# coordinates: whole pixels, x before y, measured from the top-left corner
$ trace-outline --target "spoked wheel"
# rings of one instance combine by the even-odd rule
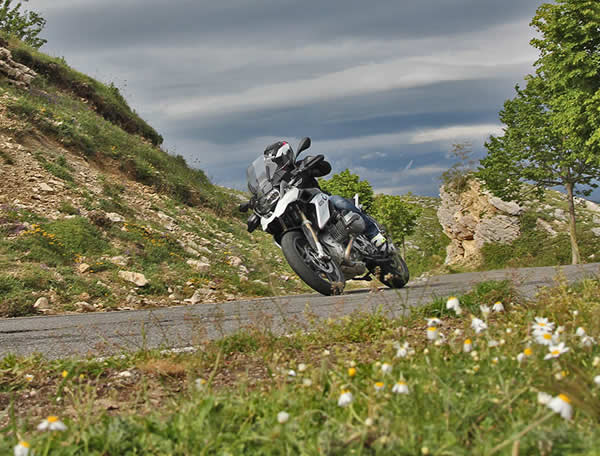
[[[404,260],[399,254],[394,252],[389,262],[377,266],[373,272],[374,272],[378,280],[390,288],[398,289],[404,287],[409,280],[409,270]]]
[[[312,248],[302,232],[298,231],[289,231],[282,238],[281,244],[284,255],[291,267],[300,277],[305,283],[318,292],[324,295],[329,295],[340,294],[343,290],[345,283],[344,277],[336,263],[332,260],[319,258],[316,251]]]

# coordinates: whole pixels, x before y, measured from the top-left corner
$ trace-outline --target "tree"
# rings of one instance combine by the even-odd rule
[[[45,39],[39,38],[39,36],[46,24],[46,20],[37,13],[29,11],[21,11],[22,2],[18,2],[15,6],[12,6],[14,0],[3,0],[0,7],[0,29],[7,33],[16,37],[33,47],[38,48],[47,42]],[[26,2],[29,0],[23,0]]]
[[[468,142],[453,144],[451,152],[451,155],[458,160],[449,169],[442,173],[440,177],[446,189],[455,193],[461,193],[467,189],[470,178],[472,177],[475,170],[476,160],[472,159],[472,144]]]
[[[566,189],[569,208],[569,230],[573,264],[579,263],[580,257],[576,234],[575,193],[587,195],[596,187],[600,172],[600,3],[587,0],[558,0],[557,4],[545,4],[539,7],[532,23],[542,38],[532,40],[531,44],[540,50],[540,58],[535,62],[536,74],[527,76],[525,89],[516,86],[516,97],[505,102],[500,118],[505,125],[503,136],[493,137],[485,144],[488,151],[477,174],[497,197],[521,201],[523,197],[522,183],[531,183],[540,196],[546,187],[562,186]]]
[[[391,236],[393,240],[401,242],[403,247],[403,256],[406,257],[405,244],[405,238],[414,233],[417,224],[417,220],[422,212],[422,208],[414,204],[406,202],[401,196],[382,194],[377,194],[374,199],[373,208],[371,212],[375,219],[383,225]]]
[[[323,190],[333,195],[339,195],[345,198],[352,199],[357,192],[359,196],[359,201],[363,209],[368,213],[373,204],[374,193],[371,184],[365,180],[361,181],[359,176],[346,170],[334,175],[328,180],[320,179],[319,184]]]

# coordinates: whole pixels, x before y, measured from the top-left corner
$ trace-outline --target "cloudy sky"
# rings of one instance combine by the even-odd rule
[[[49,42],[41,50],[64,58],[74,68],[119,87],[134,109],[164,136],[167,150],[184,156],[192,166],[203,168],[214,183],[245,189],[245,168],[270,142],[284,138],[295,144],[304,135],[313,139],[312,153],[323,153],[332,163],[335,173],[348,168],[369,180],[377,191],[399,194],[409,191],[424,195],[438,195],[439,175],[453,163],[448,153],[453,143],[469,141],[480,157],[486,137],[501,132],[497,114],[503,102],[514,94],[514,85],[531,72],[537,53],[528,43],[534,33],[528,24],[542,0],[344,0],[169,0],[31,0],[25,7],[41,13],[48,21],[43,36]]]

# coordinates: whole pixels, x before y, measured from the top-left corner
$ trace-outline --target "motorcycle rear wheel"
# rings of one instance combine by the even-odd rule
[[[345,285],[345,281],[344,277],[336,263],[332,260],[319,259],[316,252],[311,246],[301,231],[289,231],[282,236],[281,245],[285,257],[291,267],[306,284],[316,291],[326,296],[340,294],[343,290]]]

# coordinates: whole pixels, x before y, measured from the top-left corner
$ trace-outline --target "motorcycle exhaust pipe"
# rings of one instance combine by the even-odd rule
[[[354,236],[351,236],[347,246],[345,250],[344,259],[345,262],[347,263],[351,263],[351,257],[350,259],[351,252],[355,238]]]

